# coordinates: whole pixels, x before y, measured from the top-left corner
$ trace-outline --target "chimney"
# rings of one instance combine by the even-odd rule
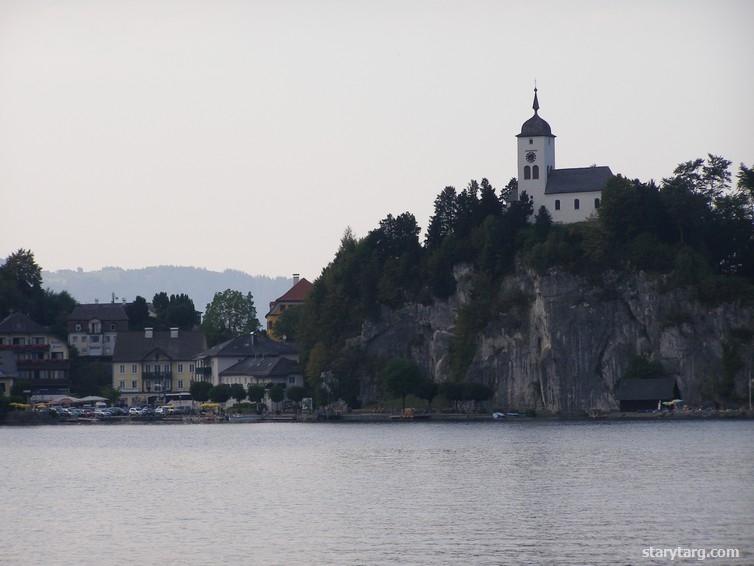
[[[144,332],[145,332],[144,337],[149,339],[153,338],[153,328],[151,327],[145,327]]]
[[[95,298],[94,301],[95,304],[99,304],[99,299],[97,298]]]
[[[171,327],[170,330],[170,338],[178,338],[179,330],[179,328],[177,327]]]
[[[293,276],[293,284],[294,286],[298,283],[300,278],[300,274],[298,273],[294,273]]]

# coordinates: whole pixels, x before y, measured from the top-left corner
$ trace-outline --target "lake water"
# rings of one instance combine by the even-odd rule
[[[461,564],[648,564],[641,551],[648,547],[738,547],[744,556],[738,561],[710,560],[706,563],[754,564],[754,421],[675,421],[671,422],[586,422],[327,424],[298,424],[54,426],[0,429],[0,563],[7,564]]]

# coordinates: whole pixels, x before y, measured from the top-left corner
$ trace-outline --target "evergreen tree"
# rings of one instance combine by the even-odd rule
[[[430,248],[436,248],[441,244],[444,238],[452,233],[456,221],[457,213],[457,198],[456,189],[451,186],[447,186],[436,198],[434,204],[434,214],[430,219],[425,240],[425,247]]]

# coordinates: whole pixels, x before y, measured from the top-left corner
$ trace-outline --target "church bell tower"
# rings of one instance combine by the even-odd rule
[[[524,191],[533,199],[535,215],[541,205],[545,205],[545,193],[549,172],[555,169],[555,136],[552,132],[549,124],[538,115],[539,105],[536,86],[535,88],[533,105],[534,115],[524,123],[518,136],[518,187],[519,195]]]

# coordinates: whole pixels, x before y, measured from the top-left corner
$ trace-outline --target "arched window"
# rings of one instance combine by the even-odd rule
[[[555,210],[560,210],[560,201],[561,200],[557,199],[555,201]]]
[[[595,198],[594,201],[594,205],[595,209],[598,209],[600,206],[600,198]]]
[[[533,172],[532,170],[533,176],[532,174],[533,179],[539,179],[539,169],[538,165],[534,165],[533,168]]]
[[[580,204],[579,199],[574,199],[574,209],[577,210],[580,208]]]
[[[531,170],[530,166],[526,165],[524,169],[524,179],[528,180],[529,179],[531,178]]]

